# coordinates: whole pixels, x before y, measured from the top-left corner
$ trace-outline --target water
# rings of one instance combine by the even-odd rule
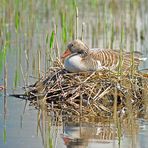
[[[31,84],[35,82],[39,75],[38,71],[42,69],[43,73],[50,64],[50,55],[53,59],[56,55],[55,48],[54,46],[54,50],[49,49],[49,39],[46,43],[47,37],[50,36],[55,27],[53,23],[54,21],[57,26],[57,38],[60,54],[66,48],[66,44],[75,36],[75,11],[74,4],[68,0],[60,1],[45,0],[44,2],[36,1],[25,2],[13,1],[8,0],[8,4],[2,1],[3,6],[0,6],[0,46],[1,52],[6,49],[7,74],[8,80],[7,93],[10,94],[14,92],[17,93],[23,93],[21,87],[25,85],[23,79],[24,77],[27,84]],[[32,147],[39,148],[46,147],[50,147],[51,143],[55,147],[65,148],[66,147],[78,148],[85,147],[93,148],[97,147],[110,148],[119,147],[119,141],[117,137],[117,130],[115,125],[103,125],[100,123],[71,123],[63,122],[58,125],[60,126],[55,126],[55,121],[51,122],[54,115],[48,116],[44,112],[40,112],[24,100],[19,99],[7,96],[7,109],[4,113],[4,96],[3,92],[0,92],[0,147],[4,148],[15,147],[29,148]],[[129,1],[109,1],[103,2],[100,0],[93,1],[87,0],[85,3],[80,0],[76,1],[79,10],[78,35],[81,38],[81,33],[82,23],[85,21],[83,38],[89,47],[111,47],[112,43],[114,48],[118,48],[122,47],[129,50],[132,48],[142,52],[144,57],[148,57],[148,47],[147,42],[148,34],[148,30],[147,26],[148,22],[148,13],[147,8],[148,4],[147,0],[137,1],[131,1],[131,8]],[[121,137],[121,148],[127,147],[132,148],[146,148],[148,144],[148,122],[143,119],[137,119],[136,124],[137,129],[135,128],[133,135],[130,135],[126,126]],[[2,85],[4,80],[4,65],[5,57],[0,55],[0,60],[1,64],[0,73],[1,74],[0,85]],[[140,70],[148,67],[148,59],[140,66]],[[115,30],[113,43],[111,42],[112,30],[112,24]],[[126,24],[123,27],[123,34],[121,34],[121,24]],[[39,114],[41,114],[41,119],[38,123]],[[107,132],[112,130],[112,135]],[[62,15],[65,19],[62,23]],[[120,40],[121,36],[123,36],[123,41]],[[66,35],[63,28],[66,28]],[[22,67],[23,73],[21,70]]]
[[[0,119],[0,134],[0,146],[4,148],[13,147],[25,147],[23,148],[36,147],[41,148],[42,146],[41,136],[37,136],[36,129],[37,125],[36,118],[37,118],[36,111],[32,109],[31,111],[28,107],[26,110],[27,110],[24,115],[23,114],[24,103],[24,101],[21,101],[14,98],[7,98],[9,99],[8,103],[9,103],[8,109],[9,108],[6,118],[5,125],[4,122],[3,114],[1,114]],[[3,138],[3,131],[5,126],[6,128],[6,144],[4,144]],[[1,99],[1,109],[3,109],[3,103]],[[21,122],[21,120],[22,115],[23,115],[23,119]],[[0,112],[3,113],[3,111]]]

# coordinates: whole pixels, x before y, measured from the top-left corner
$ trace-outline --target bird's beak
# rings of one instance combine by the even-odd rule
[[[61,57],[63,59],[64,59],[71,54],[71,52],[68,48],[63,54]]]

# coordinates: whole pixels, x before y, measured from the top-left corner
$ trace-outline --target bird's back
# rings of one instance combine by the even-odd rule
[[[114,70],[118,68],[121,63],[121,66],[124,71],[125,70],[131,67],[132,64],[134,64],[134,67],[138,67],[138,66],[140,62],[141,53],[139,52],[134,52],[133,55],[129,52],[124,52],[123,50],[121,54],[120,51],[116,50],[108,49],[91,49],[89,53],[89,54],[88,58],[89,57],[95,60],[96,61],[100,61],[101,66],[108,69]]]

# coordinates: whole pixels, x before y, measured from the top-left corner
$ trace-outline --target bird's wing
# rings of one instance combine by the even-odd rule
[[[92,49],[91,51],[90,49],[90,53],[89,55],[95,60],[99,60],[102,66],[106,67],[110,67],[115,66],[116,68],[119,64],[119,61],[121,61],[121,64],[123,68],[129,68],[133,63],[135,67],[139,67],[138,66],[142,60],[141,61],[141,56],[142,56],[141,52],[135,51],[133,52],[133,56],[131,52],[128,52],[122,51],[122,53],[120,56],[120,50],[106,49]]]
[[[105,67],[110,67],[118,65],[119,59],[119,52],[115,50],[109,49],[97,49],[99,50],[94,49],[96,50],[91,50],[89,54],[89,57],[90,55],[92,59],[100,61],[101,65]]]

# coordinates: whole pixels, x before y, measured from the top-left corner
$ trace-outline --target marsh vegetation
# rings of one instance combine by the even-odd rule
[[[62,133],[61,139],[64,141],[60,146],[64,147],[64,145],[74,147],[79,146],[88,147],[91,143],[93,147],[108,143],[113,147],[113,140],[118,147],[143,147],[147,145],[147,141],[142,142],[139,135],[141,120],[147,128],[148,103],[147,99],[148,95],[148,73],[147,75],[148,60],[140,65],[138,72],[131,68],[128,74],[123,73],[120,67],[116,73],[109,71],[104,71],[89,73],[72,74],[65,71],[62,63],[60,60],[60,56],[67,47],[67,43],[72,40],[78,38],[86,42],[90,47],[109,48],[116,49],[120,51],[122,62],[122,55],[123,51],[127,51],[131,53],[131,59],[133,59],[134,51],[142,52],[143,57],[148,57],[148,47],[147,43],[148,33],[148,0],[109,0],[105,1],[99,0],[87,0],[83,1],[79,0],[43,0],[45,1],[35,0],[28,1],[22,0],[1,0],[0,11],[0,72],[1,76],[0,85],[3,90],[4,87],[3,97],[1,96],[2,120],[5,122],[0,122],[3,126],[1,129],[3,134],[3,142],[0,142],[1,146],[10,146],[9,139],[9,125],[7,125],[9,118],[9,110],[15,110],[16,104],[21,100],[17,99],[13,102],[6,94],[26,94],[22,98],[26,107],[17,107],[22,110],[21,123],[23,122],[25,113],[32,112],[27,110],[27,106],[31,105],[31,107],[37,109],[37,133],[40,133],[43,147],[59,147],[60,135]],[[73,137],[72,133],[68,137],[65,133],[74,129],[79,133],[79,136]],[[124,135],[130,142],[124,141]],[[19,89],[24,86],[24,91]],[[85,131],[88,130],[90,134]],[[15,146],[15,142],[12,144]]]

